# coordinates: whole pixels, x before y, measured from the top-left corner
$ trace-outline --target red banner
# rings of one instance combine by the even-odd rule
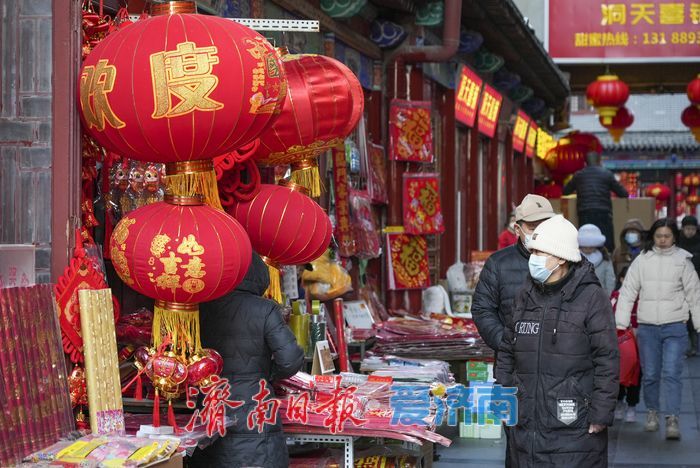
[[[386,178],[385,155],[384,147],[373,143],[368,143],[369,168],[368,175],[368,190],[373,203],[382,204],[388,203],[388,196]]]
[[[422,289],[430,286],[430,274],[426,238],[419,236],[393,233],[387,235],[387,247],[389,251],[388,259],[389,289],[393,290],[408,289]]]
[[[409,101],[393,99],[391,103],[390,114],[390,158],[393,160],[432,163],[434,157],[432,148],[431,105],[430,101]]]
[[[512,141],[513,150],[522,153],[524,150],[528,131],[528,127],[530,122],[530,118],[522,111],[518,111],[517,113],[515,125],[513,130]]]
[[[530,123],[527,135],[525,149],[526,156],[530,158],[534,157],[535,151],[538,127],[534,120],[530,122]]]
[[[502,100],[501,94],[485,83],[483,90],[479,111],[478,124],[478,128],[479,132],[491,138],[494,137],[498,121]]]
[[[672,61],[683,62],[700,61],[700,2],[657,0],[634,1],[618,0],[614,3],[597,0],[585,1],[563,0],[549,0],[548,33],[546,39],[549,53],[557,63],[614,62],[665,62]]]
[[[333,180],[335,200],[335,209],[336,219],[334,232],[340,255],[344,257],[349,257],[354,255],[356,250],[355,242],[352,235],[352,231],[350,223],[348,180],[345,154],[345,150],[342,146],[332,150],[333,160]]]
[[[465,65],[463,65],[461,70],[460,79],[455,98],[455,116],[456,120],[470,127],[474,127],[478,105],[478,100],[483,81],[478,75]]]
[[[439,188],[439,174],[428,173],[422,174],[405,174],[403,176],[403,221],[405,232],[412,234],[432,234],[444,232],[445,228],[441,211]]]

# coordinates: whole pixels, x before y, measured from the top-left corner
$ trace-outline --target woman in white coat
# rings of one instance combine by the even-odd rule
[[[645,431],[659,431],[658,413],[660,409],[660,382],[664,381],[666,408],[666,439],[680,439],[678,420],[681,402],[681,379],[682,365],[687,344],[687,331],[685,323],[689,317],[688,308],[690,307],[694,322],[700,324],[700,281],[691,261],[692,255],[675,245],[679,235],[675,220],[666,218],[657,220],[650,229],[647,243],[642,253],[632,262],[621,289],[616,315],[617,329],[626,329],[630,324],[630,315],[635,301],[639,295],[637,315],[639,325],[637,335],[642,371],[642,391],[648,412],[645,427]]]

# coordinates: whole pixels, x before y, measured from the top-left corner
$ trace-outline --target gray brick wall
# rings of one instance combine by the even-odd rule
[[[51,101],[51,57],[52,47],[51,0],[1,0],[0,6],[0,244],[34,244],[37,248],[36,259],[37,281],[48,282],[50,278],[51,230]]]

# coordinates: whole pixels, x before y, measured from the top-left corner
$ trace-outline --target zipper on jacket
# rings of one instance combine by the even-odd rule
[[[540,429],[540,422],[537,405],[539,400],[538,396],[540,384],[540,372],[541,356],[544,332],[544,320],[549,306],[545,306],[541,315],[540,322],[540,329],[538,350],[537,359],[536,380],[535,397],[534,402],[535,406],[534,417],[535,429]],[[535,465],[535,453],[534,446],[535,442],[536,430],[532,430],[532,442],[533,446],[532,453],[532,461],[534,467]]]

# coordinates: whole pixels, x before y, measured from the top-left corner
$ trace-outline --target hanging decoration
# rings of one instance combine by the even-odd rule
[[[392,290],[415,289],[423,289],[430,286],[430,274],[426,239],[421,236],[398,233],[388,233],[386,246],[390,253],[387,255],[389,284],[388,288]]]
[[[444,232],[445,228],[440,201],[439,174],[433,173],[409,174],[404,172],[403,179],[403,223],[405,232],[409,234],[435,234]]]
[[[320,55],[302,54],[290,54],[281,49],[280,54],[288,82],[288,95],[278,119],[260,135],[260,147],[255,157],[260,166],[292,165],[292,181],[309,189],[313,198],[321,195],[320,179],[316,158],[333,147],[342,146],[345,138],[356,126],[362,114],[364,106],[364,94],[359,81],[350,69],[336,59]]]
[[[625,107],[620,107],[610,124],[605,124],[603,118],[599,117],[600,122],[608,131],[612,137],[614,142],[618,143],[626,130],[628,128],[634,123],[634,115]]]
[[[372,143],[368,143],[368,155],[369,161],[368,180],[367,187],[373,204],[384,204],[388,203],[388,196],[386,176],[385,155],[385,151],[383,146]]]
[[[646,187],[645,192],[646,196],[656,198],[656,210],[660,209],[669,199],[672,193],[670,187],[664,184],[659,183],[655,183]]]
[[[692,105],[685,108],[681,116],[682,123],[689,128],[694,137],[697,142],[700,142],[700,108],[696,106]]]
[[[600,154],[602,153],[603,149],[601,142],[596,136],[590,133],[577,131],[570,131],[565,137],[560,140],[560,144],[566,144],[567,142],[573,145],[582,147],[586,153],[591,151]]]
[[[696,108],[700,107],[700,74],[698,74],[695,79],[689,82],[687,89],[687,95],[689,100]]]
[[[586,95],[592,102],[592,104],[596,109],[604,126],[610,125],[617,112],[626,102],[629,96],[629,86],[615,75],[602,75],[597,77],[597,81],[588,86]]]
[[[353,236],[350,223],[349,200],[349,182],[345,150],[340,148],[332,150],[333,166],[333,187],[334,189],[333,198],[335,210],[335,219],[334,234],[335,240],[338,246],[338,253],[343,257],[350,257],[356,254],[357,246]]]
[[[390,147],[390,159],[400,161],[411,161],[427,163],[432,163],[434,159],[431,117],[431,101],[411,101],[392,99],[390,107],[389,125]]]
[[[552,175],[560,178],[567,175],[572,174],[585,167],[585,161],[586,151],[580,146],[569,143],[558,144],[548,151],[544,159],[545,164],[552,174]]]
[[[372,202],[370,197],[367,192],[351,189],[349,195],[350,210],[351,214],[353,236],[356,244],[356,257],[363,259],[378,258],[381,254],[381,239],[375,214],[372,209]]]

